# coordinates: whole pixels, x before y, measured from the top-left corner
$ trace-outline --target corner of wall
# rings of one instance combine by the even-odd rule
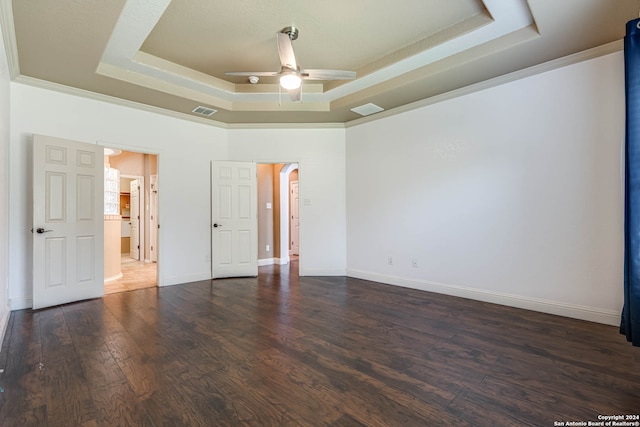
[[[3,307],[0,311],[0,352],[2,349],[2,345],[4,342],[4,338],[6,334],[10,312],[8,305],[7,307]]]
[[[6,20],[0,18],[1,23],[0,30],[0,148],[0,265],[0,350],[8,323],[10,312],[8,304],[8,272],[9,264],[8,260],[9,252],[9,222],[8,218],[9,212],[9,162],[8,157],[10,138],[11,116],[10,110],[11,95],[10,78],[11,70],[10,58],[5,43],[9,32],[4,30],[10,30]],[[10,2],[4,2],[9,3],[1,7],[10,6]]]

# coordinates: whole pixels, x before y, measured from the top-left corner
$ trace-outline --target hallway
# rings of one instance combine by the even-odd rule
[[[130,258],[128,254],[123,254],[121,260],[121,269],[123,276],[119,279],[104,283],[104,291],[105,295],[139,289],[154,287],[157,285],[157,263],[147,263]]]

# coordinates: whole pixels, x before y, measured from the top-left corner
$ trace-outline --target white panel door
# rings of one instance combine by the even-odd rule
[[[157,245],[158,223],[158,206],[157,202],[158,194],[158,175],[151,175],[150,178],[150,230],[149,234],[150,240],[150,260],[153,262],[157,262]]]
[[[104,244],[103,147],[39,135],[34,135],[33,170],[33,310],[85,299],[101,297],[104,292],[104,269],[103,262]]]
[[[298,181],[292,181],[290,187],[290,209],[291,213],[290,230],[290,238],[291,242],[290,249],[290,255],[299,255],[299,190]]]
[[[257,255],[258,251],[257,234],[257,172],[256,164],[251,162],[213,162],[212,163],[211,185],[212,191],[211,205],[212,219],[212,278],[256,276],[258,272]]]
[[[130,231],[130,257],[137,260],[140,260],[140,232],[139,228],[140,220],[140,179],[135,179],[130,182],[130,222],[131,226]]]

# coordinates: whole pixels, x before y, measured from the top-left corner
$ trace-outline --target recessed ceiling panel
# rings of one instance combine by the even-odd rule
[[[312,9],[307,2],[296,0],[271,1],[173,0],[141,48],[144,52],[218,78],[237,82],[241,79],[225,76],[225,71],[279,71],[280,67],[276,46],[275,33],[287,26],[297,26],[300,31],[299,37],[293,44],[298,64],[305,68],[357,70],[472,17],[486,12],[483,3],[477,0],[384,0],[380,1],[362,0],[326,0],[314,2]]]

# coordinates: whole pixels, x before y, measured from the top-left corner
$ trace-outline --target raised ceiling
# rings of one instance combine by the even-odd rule
[[[362,117],[350,110],[369,102],[389,110],[622,39],[627,21],[639,17],[639,0],[326,0],[315,2],[296,0],[108,0],[54,0],[2,0],[2,25],[16,80],[37,84],[52,83],[193,116],[192,110],[199,105],[218,110],[208,119],[215,123],[345,123]],[[293,42],[297,62],[304,68],[355,70],[358,78],[348,81],[304,81],[301,102],[293,102],[281,92],[275,77],[261,77],[259,84],[251,84],[246,77],[225,76],[227,71],[280,71],[275,32],[292,25],[300,29],[299,38]]]

